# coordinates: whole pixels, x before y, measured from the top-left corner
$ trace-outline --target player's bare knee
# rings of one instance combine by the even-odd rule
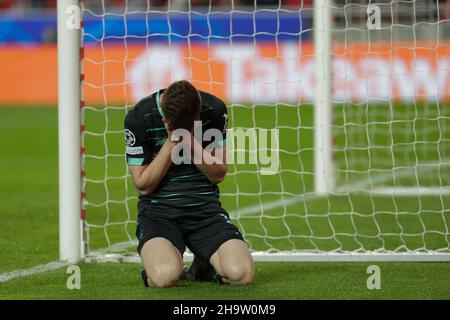
[[[161,278],[155,278],[151,284],[153,287],[160,288],[167,288],[175,286],[177,282],[177,280],[172,280],[166,279],[159,277]]]
[[[170,287],[175,286],[179,278],[182,271],[182,267],[175,265],[167,264],[163,264],[155,268],[154,274],[149,278],[155,287]]]
[[[251,284],[253,280],[253,267],[246,264],[233,264],[228,266],[227,266],[224,276],[229,280],[231,284],[235,284],[244,285]]]
[[[241,279],[240,284],[245,285],[249,285],[253,283],[254,276],[255,272],[254,263],[252,259],[251,258],[247,260],[245,260],[243,268],[244,270],[244,274],[242,278]]]
[[[150,286],[158,288],[165,288],[172,287],[176,285],[178,279],[171,278],[167,278],[159,276],[160,277],[156,277],[150,282]]]
[[[248,263],[250,264],[246,264],[244,268],[244,274],[241,279],[240,278],[239,284],[243,285],[247,285],[252,284],[254,276],[254,268],[253,263]]]

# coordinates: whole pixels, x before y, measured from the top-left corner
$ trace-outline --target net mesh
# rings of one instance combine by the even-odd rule
[[[370,1],[340,1],[331,3],[333,17],[331,62],[332,102],[332,125],[335,188],[325,195],[314,193],[314,93],[315,77],[313,39],[313,9],[311,1],[284,2],[263,6],[257,0],[247,3],[206,1],[201,7],[195,2],[125,1],[119,5],[104,1],[82,1],[84,58],[83,63],[83,127],[84,207],[87,213],[83,231],[88,252],[134,252],[136,243],[137,195],[127,170],[123,137],[123,118],[138,100],[178,79],[187,79],[200,89],[217,95],[227,102],[230,129],[247,131],[252,128],[256,134],[255,148],[241,146],[234,137],[235,152],[244,151],[246,164],[230,164],[228,176],[220,186],[222,203],[244,235],[251,249],[268,253],[297,252],[450,252],[450,33],[449,6],[437,1],[377,1],[378,10],[367,12]],[[259,134],[262,129],[277,130],[279,145],[269,139],[268,147],[263,146]],[[374,30],[369,27],[367,19],[378,11],[380,15],[371,22],[380,22]],[[275,174],[263,174],[262,170],[277,162]],[[263,150],[273,162],[262,163]]]

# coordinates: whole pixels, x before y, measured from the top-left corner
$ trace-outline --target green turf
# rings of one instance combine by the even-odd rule
[[[450,196],[410,196],[382,197],[367,193],[354,193],[318,198],[312,195],[312,111],[310,107],[300,109],[287,106],[276,109],[268,106],[255,110],[242,106],[229,111],[235,126],[250,127],[252,123],[269,129],[280,125],[281,148],[290,152],[281,154],[281,175],[265,176],[255,174],[256,166],[230,167],[230,174],[222,185],[223,204],[231,212],[253,205],[279,199],[282,191],[286,200],[307,193],[303,201],[263,211],[263,217],[255,213],[235,219],[254,250],[281,249],[338,249],[349,250],[362,248],[448,248],[449,240]],[[382,274],[382,289],[378,291],[367,290],[366,285],[368,263],[258,263],[255,284],[247,288],[234,287],[182,282],[175,288],[164,290],[144,290],[138,276],[140,266],[135,264],[82,264],[82,290],[68,290],[65,286],[68,275],[63,269],[0,283],[0,299],[88,299],[92,298],[135,299],[346,299],[362,298],[450,299],[450,268],[448,263],[379,263]],[[0,143],[2,150],[0,161],[0,274],[58,260],[57,115],[55,108],[0,108]],[[108,160],[87,158],[84,166],[91,182],[86,182],[88,218],[91,227],[92,249],[103,248],[108,245],[106,234],[112,243],[134,239],[136,207],[134,190],[129,180],[121,178],[127,173],[123,160],[121,125],[124,110],[85,110],[87,131],[101,133],[108,131],[107,139],[85,134],[87,154],[103,156],[108,151]],[[385,129],[392,130],[386,122],[392,119],[400,128],[394,129],[396,139],[406,139],[410,121],[375,114],[380,126],[372,129],[365,124],[368,109],[359,113],[347,112],[355,117],[345,126],[336,119],[338,169],[342,170],[342,161],[346,156],[353,175],[337,177],[340,184],[367,178],[367,161],[371,161],[370,178],[378,177],[384,170],[387,146]],[[415,146],[404,140],[403,152],[390,160],[400,167],[413,161],[429,163],[449,155],[448,107],[438,111],[433,105],[420,109],[423,114],[400,112],[394,116],[413,119],[417,141],[426,141]],[[442,167],[438,171],[423,173],[418,168],[413,176],[425,185],[435,185],[437,176],[441,185],[449,185],[448,167]],[[344,127],[355,146],[368,141],[380,147],[376,151],[365,148],[363,157],[359,150],[345,149]],[[419,119],[437,119],[429,126],[441,128],[441,136],[436,137],[435,130],[425,130],[424,121]],[[411,177],[400,172],[404,184],[412,184]],[[116,227],[110,222],[127,222]],[[130,196],[127,202],[113,203]],[[398,110],[406,111],[405,106],[397,106]],[[91,204],[103,203],[98,209]],[[345,111],[337,113],[344,117]],[[384,181],[388,186],[394,182]]]
[[[253,299],[257,300],[266,299],[450,299],[449,266],[445,263],[380,263],[381,277],[381,290],[368,290],[366,284],[368,275],[366,270],[370,263],[258,263],[256,269],[256,279],[254,285],[246,287],[222,286],[215,284],[180,281],[175,288],[163,289],[145,289],[139,277],[140,266],[131,264],[81,264],[81,276],[80,289],[68,290],[66,284],[68,275],[65,268],[55,271],[10,281],[1,285],[0,298],[17,299],[209,299]]]
[[[0,272],[32,266],[37,264],[49,262],[58,258],[58,222],[57,139],[57,114],[56,109],[45,108],[33,109],[0,108],[0,144],[2,148],[0,160],[0,248]]]

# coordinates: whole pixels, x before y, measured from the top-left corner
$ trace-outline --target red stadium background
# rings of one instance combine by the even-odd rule
[[[312,102],[314,95],[314,57],[312,43],[297,44],[286,42],[276,46],[270,43],[257,45],[249,44],[212,44],[208,47],[201,44],[185,46],[154,44],[147,50],[141,45],[128,45],[126,49],[120,45],[111,45],[105,50],[99,47],[85,47],[83,66],[85,75],[84,100],[91,105],[115,105],[132,104],[142,96],[168,84],[172,80],[180,78],[190,79],[201,89],[213,92],[229,102],[248,103],[265,103],[276,102],[297,103]],[[379,100],[387,101],[435,100],[450,101],[450,42],[433,43],[421,42],[396,42],[395,44],[383,43],[360,43],[347,46],[338,45],[333,48],[333,89],[335,102]],[[57,105],[57,50],[55,45],[39,45],[35,46],[4,46],[0,48],[0,105]]]

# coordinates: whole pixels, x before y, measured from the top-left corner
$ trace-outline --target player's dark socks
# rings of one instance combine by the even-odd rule
[[[144,268],[141,272],[141,277],[145,287],[149,287],[148,282],[148,278],[145,270]]]
[[[211,264],[207,263],[203,263],[195,275],[195,279],[198,281],[202,281],[211,282],[219,284],[224,284],[222,278],[211,265]]]
[[[222,278],[215,270],[210,263],[205,263],[200,260],[194,256],[194,259],[190,267],[185,268],[184,277],[183,279],[194,281],[200,281],[211,282],[220,284],[224,284]]]
[[[195,278],[194,273],[191,269],[191,266],[184,266],[182,274],[180,276],[180,280],[184,280],[195,281]]]
[[[215,273],[213,277],[213,281],[212,282],[220,284],[225,284],[221,276],[216,272]]]

